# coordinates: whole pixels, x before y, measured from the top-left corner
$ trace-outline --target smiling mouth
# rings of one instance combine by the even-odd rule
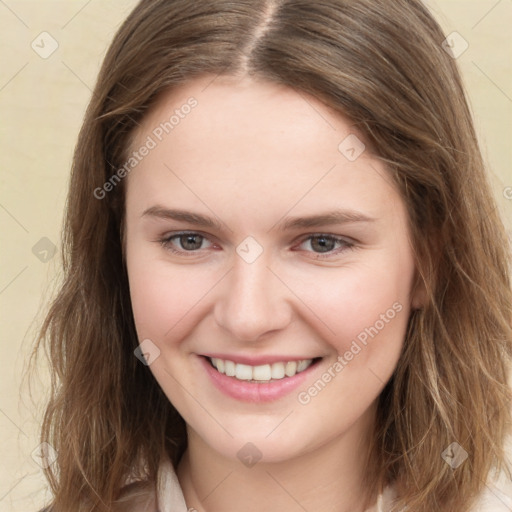
[[[206,357],[212,367],[220,373],[238,380],[251,383],[269,383],[292,377],[304,371],[322,359],[321,357],[296,361],[277,362],[269,364],[254,366],[238,363],[228,360]]]

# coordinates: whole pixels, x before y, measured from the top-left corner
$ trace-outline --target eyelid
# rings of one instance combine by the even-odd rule
[[[319,232],[317,233],[310,233],[310,234],[301,236],[294,247],[299,246],[308,241],[314,238],[324,237],[335,241],[335,243],[340,243],[343,245],[337,249],[323,253],[305,250],[303,251],[314,255],[314,259],[324,259],[336,256],[345,251],[355,248],[357,242],[354,239],[330,233]],[[293,249],[297,251],[301,249]]]
[[[316,232],[303,235],[295,241],[294,240],[292,250],[297,251],[296,247],[301,245],[305,242],[314,238],[324,237],[335,241],[335,243],[339,243],[343,245],[337,249],[325,252],[325,253],[303,250],[303,252],[314,254],[316,259],[329,258],[337,255],[347,250],[354,248],[357,242],[351,238],[324,232]],[[215,245],[214,236],[197,230],[182,230],[179,231],[167,233],[159,238],[158,240],[165,249],[173,253],[190,257],[199,254],[206,249],[189,250],[191,251],[175,249],[170,245],[171,239],[185,235],[197,235],[201,237],[212,245]]]
[[[159,240],[168,240],[174,237],[184,235],[197,235],[209,240],[213,243],[213,240],[216,238],[212,235],[198,230],[190,230],[184,229],[186,230],[171,231],[167,232],[159,237]]]
[[[212,245],[215,245],[215,242],[211,239],[212,235],[207,234],[200,231],[194,230],[180,230],[182,231],[171,232],[159,237],[157,241],[161,244],[164,249],[176,254],[188,256],[196,256],[206,249],[200,249],[188,251],[183,249],[175,249],[171,244],[171,240],[176,237],[187,235],[197,235],[201,237]]]
[[[301,243],[309,239],[314,238],[323,237],[346,243],[347,244],[354,244],[358,242],[354,238],[337,234],[326,232],[310,232],[312,233],[303,234],[296,238],[294,243]]]

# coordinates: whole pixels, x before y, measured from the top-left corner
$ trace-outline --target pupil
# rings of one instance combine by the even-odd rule
[[[202,239],[202,237],[198,235],[192,235],[194,234],[189,235],[185,234],[187,235],[182,235],[180,239],[180,242],[183,248],[187,250],[193,250],[197,249],[201,247]]]
[[[313,249],[317,252],[328,252],[334,249],[335,242],[333,239],[326,237],[317,237],[313,238],[311,244]]]

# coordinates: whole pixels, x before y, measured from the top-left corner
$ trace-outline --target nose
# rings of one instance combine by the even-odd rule
[[[254,342],[266,335],[283,329],[291,322],[292,314],[292,302],[289,290],[285,286],[268,267],[268,260],[261,255],[256,261],[249,263],[237,257],[233,268],[224,279],[217,298],[214,311],[216,321],[219,326],[237,340],[247,342]]]

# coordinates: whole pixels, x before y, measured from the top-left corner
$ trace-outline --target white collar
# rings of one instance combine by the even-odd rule
[[[175,471],[169,459],[160,465],[157,483],[157,510],[160,512],[188,512],[187,506]]]

